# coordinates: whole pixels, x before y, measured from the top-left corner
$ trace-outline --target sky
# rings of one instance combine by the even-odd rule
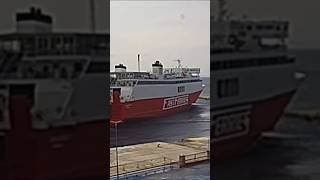
[[[42,12],[54,16],[54,31],[85,32],[90,32],[90,10],[89,6],[90,4],[90,0],[0,0],[0,32],[11,32],[15,31],[15,13],[29,11],[30,6],[34,6],[42,9]],[[96,28],[97,32],[108,32],[109,24],[109,0],[95,0],[96,14]]]
[[[124,63],[129,71],[137,71],[138,67],[137,54],[140,54],[141,60],[140,59],[141,70],[146,71],[151,71],[151,64],[158,59],[165,67],[173,67],[177,66],[176,58],[182,60],[182,66],[187,67],[197,67],[201,68],[201,76],[209,77],[210,71],[210,1],[116,1],[112,1],[110,8],[110,39],[111,69],[114,69],[114,64]]]
[[[127,3],[122,0],[111,1],[111,10],[114,15],[111,19],[123,19],[120,21],[113,21],[111,28],[117,36],[110,39],[118,38],[127,43],[122,51],[119,48],[121,41],[117,42],[113,48],[111,60],[125,63],[130,60],[130,64],[127,65],[129,69],[133,70],[137,69],[136,57],[137,53],[141,53],[141,65],[143,70],[150,70],[150,65],[155,59],[163,61],[164,66],[171,66],[175,65],[173,59],[179,58],[183,60],[183,64],[189,66],[200,66],[205,76],[206,67],[203,63],[206,55],[204,48],[205,41],[202,41],[206,35],[203,31],[207,30],[204,25],[206,20],[209,6],[203,5],[209,2],[189,1],[176,1],[162,0],[162,5],[152,6],[152,3],[161,3],[156,1],[136,1],[132,0]],[[240,17],[245,14],[250,18],[263,19],[285,19],[290,21],[290,35],[289,44],[291,48],[320,48],[320,25],[317,18],[320,17],[320,0],[227,0],[228,7],[235,17]],[[28,10],[31,5],[38,7],[42,7],[44,12],[54,15],[54,31],[86,32],[90,32],[89,9],[89,0],[1,0],[0,5],[0,33],[14,31],[14,24],[15,12]],[[96,4],[96,10],[97,32],[108,32],[109,22],[109,0],[95,0]],[[128,36],[134,33],[139,33],[139,39],[134,41],[129,39]],[[121,29],[114,31],[116,27],[124,26],[126,22],[131,25],[128,29]],[[198,41],[193,40],[195,33],[198,38]],[[154,31],[156,26],[160,28]],[[143,31],[149,31],[144,35]],[[140,20],[138,17],[144,17]],[[125,48],[129,50],[124,52]],[[137,31],[140,27],[141,31]],[[157,30],[158,34],[154,34]],[[118,46],[118,50],[114,49]]]
[[[291,30],[290,47],[307,47],[320,48],[320,37],[319,39],[320,25],[317,21],[317,18],[320,17],[320,13],[319,9],[320,5],[320,0],[239,0],[227,0],[228,5],[235,16],[240,16],[244,14],[248,15],[249,17],[266,18],[280,18],[289,20],[291,23]],[[14,13],[18,10],[23,10],[27,9],[32,5],[43,7],[44,11],[56,15],[54,24],[55,30],[62,31],[89,31],[89,0],[0,0],[0,32],[10,32],[14,30]],[[109,24],[109,0],[95,0],[97,12],[97,29],[104,32],[107,31]]]

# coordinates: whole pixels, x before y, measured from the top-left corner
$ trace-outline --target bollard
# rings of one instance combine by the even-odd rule
[[[185,161],[185,155],[180,155],[179,158],[179,166],[180,168],[185,166],[186,162]]]
[[[166,160],[164,156],[163,170],[164,173],[165,171]]]

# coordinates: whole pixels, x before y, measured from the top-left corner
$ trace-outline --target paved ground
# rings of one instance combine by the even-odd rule
[[[297,118],[301,118],[307,120],[316,120],[320,119],[320,109],[306,109],[304,110],[289,110],[285,112],[285,116],[290,117]]]
[[[126,146],[118,148],[119,166],[119,174],[124,174],[159,167],[170,164],[179,162],[179,155],[185,155],[188,162],[189,163],[198,161],[202,161],[208,159],[207,154],[209,138],[190,138],[176,143],[156,142]],[[110,175],[112,176],[116,175],[117,168],[116,167],[116,153],[115,148],[110,148]]]

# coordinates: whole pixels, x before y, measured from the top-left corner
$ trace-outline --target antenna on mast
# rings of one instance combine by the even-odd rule
[[[94,58],[92,57],[94,57],[95,51],[95,45],[96,43],[95,30],[96,32],[95,28],[96,24],[95,26],[95,0],[90,0],[90,16],[91,32],[92,33],[91,40],[91,47],[90,49],[91,53],[90,57],[91,55],[91,62]]]
[[[90,0],[90,13],[91,27],[91,33],[92,33],[94,34],[96,30],[95,27],[96,29],[95,18],[95,0]]]
[[[182,68],[181,61],[180,59],[176,59],[178,60],[174,60],[178,62],[178,67],[179,69]]]
[[[224,0],[217,0],[218,2],[218,16],[217,14],[218,18],[217,16],[218,21],[223,21],[224,19],[228,14],[228,10],[226,8],[226,1]],[[229,16],[231,16],[230,13]]]
[[[177,61],[178,65],[177,70],[176,68],[176,72],[180,75],[178,76],[183,76],[182,68],[181,61],[180,59],[177,59],[173,61]]]
[[[138,72],[140,72],[140,54],[138,54]]]

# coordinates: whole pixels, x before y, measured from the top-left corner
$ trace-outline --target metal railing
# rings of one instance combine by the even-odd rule
[[[210,155],[209,151],[202,151],[204,152],[200,152],[192,154],[185,155],[185,164],[187,164],[197,162],[208,160],[210,159]]]
[[[110,177],[118,176],[117,175],[117,167],[119,171],[118,175],[120,176],[133,174],[140,173],[143,171],[145,171],[155,169],[164,168],[163,171],[166,171],[165,167],[166,168],[172,168],[171,166],[172,164],[172,166],[177,164],[177,162],[171,159],[166,157],[162,157],[162,158],[151,159],[137,162],[124,164],[120,164],[118,167],[115,165],[110,166]]]

